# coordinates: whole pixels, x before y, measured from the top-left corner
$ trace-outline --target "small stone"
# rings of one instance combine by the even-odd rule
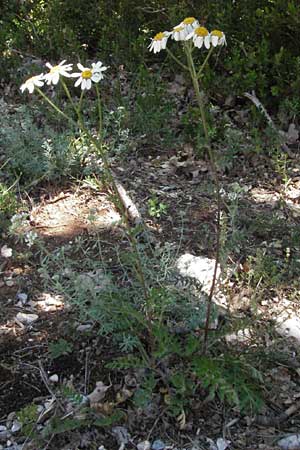
[[[14,281],[11,279],[9,279],[5,281],[6,286],[10,287],[14,286]]]
[[[299,450],[300,446],[300,434],[295,434],[286,437],[279,440],[277,444],[282,450]]]
[[[22,426],[22,424],[17,420],[16,419],[13,423],[11,430],[12,433],[15,433],[21,430]]]
[[[3,258],[10,258],[12,255],[12,249],[10,248],[6,245],[5,245],[1,247],[1,251],[0,253]]]
[[[2,430],[4,431],[0,431],[0,442],[5,442],[9,437],[10,439],[11,434],[10,431],[6,430]]]
[[[155,440],[152,445],[151,449],[154,450],[164,450],[166,446],[162,441],[158,439],[159,440]]]
[[[13,412],[9,413],[7,417],[7,421],[12,421],[16,418],[16,414],[13,410]]]
[[[179,257],[176,262],[176,267],[180,275],[184,277],[188,277],[194,279],[198,281],[202,287],[203,292],[209,294],[214,273],[216,261],[215,260],[200,256],[194,256],[187,253]],[[218,264],[217,271],[217,279],[220,275],[220,267]]]
[[[49,381],[51,381],[53,383],[57,383],[59,379],[58,375],[57,374],[53,374],[53,375],[49,377]]]
[[[33,314],[21,313],[21,312],[16,315],[16,319],[20,322],[25,325],[29,325],[35,322],[39,319],[39,316],[37,314]]]
[[[81,324],[77,326],[76,330],[80,332],[86,332],[92,329],[92,324]]]
[[[17,293],[16,297],[18,301],[20,301],[22,305],[25,305],[26,304],[28,299],[28,295],[25,293]]]
[[[139,442],[141,443],[137,444],[137,449],[140,450],[149,450],[151,447],[151,445],[149,441],[142,441],[144,442]]]

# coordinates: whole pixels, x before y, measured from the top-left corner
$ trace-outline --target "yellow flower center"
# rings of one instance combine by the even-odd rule
[[[223,32],[219,30],[213,30],[211,33],[212,36],[217,36],[220,40],[223,36]]]
[[[53,66],[50,70],[50,74],[52,74],[58,71],[60,67],[57,65],[55,66]]]
[[[197,20],[193,17],[188,17],[184,19],[183,22],[184,25],[188,25],[192,24]]]
[[[209,32],[208,31],[205,27],[199,27],[194,30],[194,32],[195,34],[200,37],[204,37],[208,36]]]
[[[81,77],[84,79],[90,79],[92,76],[92,71],[89,69],[84,70],[81,74]]]
[[[183,26],[178,26],[173,28],[173,32],[179,32],[185,29],[184,28]]]
[[[163,32],[158,32],[160,33],[157,33],[153,39],[156,41],[158,41],[162,40],[165,36]]]

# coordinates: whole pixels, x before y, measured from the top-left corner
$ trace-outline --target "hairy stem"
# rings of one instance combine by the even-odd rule
[[[217,206],[216,252],[215,257],[215,263],[212,282],[207,302],[207,308],[203,344],[203,353],[205,354],[207,350],[207,345],[211,311],[212,307],[212,301],[216,283],[218,267],[220,256],[220,228],[221,204],[220,185],[215,157],[213,150],[211,146],[203,99],[201,95],[199,84],[199,74],[201,74],[209,58],[211,51],[208,54],[198,73],[197,73],[190,49],[186,45],[185,49],[187,58],[188,66],[192,80],[201,117],[204,133],[208,151],[211,169],[214,179],[216,188]]]

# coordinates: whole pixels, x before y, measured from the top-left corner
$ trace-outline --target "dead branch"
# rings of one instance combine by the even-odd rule
[[[134,224],[135,226],[140,225],[144,222],[139,211],[137,207],[127,192],[122,184],[117,178],[115,174],[112,174],[114,179],[114,183],[121,201],[122,201],[124,207],[129,218]]]
[[[244,93],[244,96],[250,100],[264,116],[266,119],[270,127],[281,137],[282,137],[282,132],[280,132],[277,128],[268,112],[256,95],[254,89],[251,93],[247,92]],[[289,155],[290,151],[290,150],[286,143],[282,142],[282,149],[288,153]]]
[[[287,409],[281,413],[277,416],[273,416],[269,417],[261,415],[256,416],[255,422],[260,425],[267,426],[278,426],[285,421],[291,416],[300,410],[300,400],[292,405]]]

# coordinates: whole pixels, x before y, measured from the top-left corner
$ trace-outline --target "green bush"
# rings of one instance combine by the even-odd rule
[[[231,93],[241,94],[246,90],[255,89],[258,95],[272,106],[277,107],[280,102],[287,99],[299,105],[300,77],[300,61],[297,43],[300,41],[300,12],[297,0],[241,0],[237,2],[213,0],[202,0],[200,9],[197,1],[183,0],[175,4],[170,0],[141,0],[138,4],[133,0],[115,0],[108,3],[103,0],[51,0],[47,2],[36,0],[24,2],[6,0],[3,7],[0,23],[0,53],[4,62],[1,66],[1,77],[7,77],[10,68],[21,62],[18,58],[22,58],[29,63],[32,59],[37,58],[56,60],[67,57],[79,58],[98,57],[109,60],[110,64],[123,64],[132,69],[145,62],[150,63],[160,60],[163,56],[150,54],[147,50],[147,46],[153,33],[170,28],[178,23],[184,16],[193,15],[210,28],[221,28],[227,34],[228,48],[210,61],[213,66],[215,58],[222,58],[223,63],[218,62],[219,74],[214,76],[208,71],[204,81],[212,92],[224,95]]]
[[[2,123],[0,131],[0,152],[1,160],[6,162],[5,168],[0,175],[5,178],[8,183],[12,183],[17,178],[23,183],[32,185],[42,180],[58,180],[69,176],[78,174],[81,167],[83,156],[74,138],[65,132],[59,133],[53,129],[39,123],[39,119],[38,112],[25,106],[10,108],[4,101],[0,101],[0,113],[2,117]]]

